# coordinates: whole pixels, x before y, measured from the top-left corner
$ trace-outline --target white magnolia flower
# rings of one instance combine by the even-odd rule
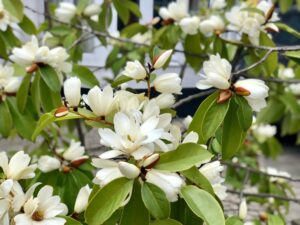
[[[76,199],[74,208],[74,212],[78,213],[79,214],[86,210],[88,203],[89,197],[91,193],[92,189],[88,186],[90,185],[85,185],[87,186],[82,187],[79,192]]]
[[[274,3],[272,1],[268,0],[260,0],[256,7],[258,9],[264,12],[264,13],[266,17],[270,14],[270,10],[273,10],[273,7]],[[275,22],[280,20],[278,13],[274,11],[272,14],[271,18],[269,18],[270,23],[271,22]]]
[[[190,35],[194,35],[198,33],[198,29],[200,21],[200,18],[196,16],[192,16],[194,17],[187,17],[182,19],[179,24],[183,32]]]
[[[75,140],[71,140],[70,146],[65,150],[62,156],[65,160],[72,161],[74,161],[87,158],[89,156],[83,155],[85,154],[85,150],[84,146],[81,145],[81,142],[76,142]]]
[[[66,23],[70,23],[71,21],[74,17],[76,13],[76,9],[77,10],[75,5],[71,3],[67,2],[60,2],[58,8],[55,9],[55,16],[62,22]]]
[[[226,197],[227,196],[226,191],[226,186],[222,184],[224,181],[224,180],[220,175],[220,174],[223,170],[223,166],[221,166],[220,161],[213,161],[215,162],[210,162],[205,164],[201,166],[199,170],[210,182],[213,188],[216,195],[222,200],[224,200]]]
[[[252,128],[253,134],[260,143],[264,143],[267,139],[272,137],[276,135],[277,130],[276,126],[271,125],[267,124],[262,124],[256,125],[256,124],[252,126]]]
[[[75,77],[71,77],[64,82],[64,87],[63,85],[65,98],[68,104],[68,106],[72,107],[76,107],[79,105],[81,98],[81,82],[79,78]]]
[[[133,110],[129,116],[122,112],[116,113],[114,117],[114,131],[107,128],[99,129],[100,138],[101,138],[100,142],[105,146],[109,147],[114,150],[108,151],[100,155],[101,158],[106,159],[115,157],[123,154],[132,156],[136,159],[140,159],[144,157],[153,153],[154,149],[153,143],[161,137],[163,133],[163,129],[158,128],[159,123],[159,119],[157,116],[153,116],[143,121],[143,119],[140,111]]]
[[[9,225],[10,223],[10,217],[9,213],[10,209],[10,201],[11,197],[10,194],[13,187],[13,180],[12,180],[8,179],[10,180],[5,180],[5,181],[1,183],[0,188],[0,223],[3,225]]]
[[[23,80],[19,77],[14,77],[14,68],[10,66],[6,65],[5,66],[1,65],[0,66],[0,92],[3,91],[6,93],[16,93],[19,88],[22,81]]]
[[[47,185],[42,188],[38,193],[36,197],[31,196],[24,205],[24,213],[17,215],[14,219],[15,225],[37,225],[35,224],[44,225],[54,224],[57,225],[64,225],[66,222],[66,220],[56,216],[62,215],[66,215],[68,210],[65,204],[61,203],[59,196],[52,196],[53,192],[53,188]]]
[[[171,19],[176,20],[174,21],[179,21],[185,17],[188,16],[188,1],[186,0],[177,0],[179,1],[169,3],[168,6],[169,7],[163,7],[159,9],[159,14],[164,20]]]
[[[141,94],[135,94],[131,92],[123,90],[122,90],[115,92],[115,104],[117,111],[121,111],[128,114],[133,110],[140,110],[142,107],[146,99],[145,95],[143,93]]]
[[[224,9],[222,8],[226,7],[226,1],[224,0],[211,0],[209,1],[210,5],[210,8],[215,9]]]
[[[177,73],[168,73],[156,77],[153,83],[155,90],[161,93],[178,94],[182,94],[181,89],[182,91],[181,80],[181,79]]]
[[[48,61],[47,61],[49,65],[61,72],[68,73],[72,71],[72,67],[71,63],[65,61],[69,58],[69,56],[65,48],[61,47],[54,47],[56,48],[51,49],[49,53]]]
[[[118,165],[118,167],[120,171],[123,175],[129,179],[134,179],[139,176],[140,173],[140,169],[134,165],[130,163],[124,162],[119,162]]]
[[[162,53],[153,60],[153,67],[156,69],[162,68],[168,60],[169,59],[173,52],[173,50],[171,49],[169,50],[167,50]]]
[[[247,101],[251,107],[254,111],[258,112],[267,105],[265,98],[267,98],[269,89],[266,85],[264,81],[256,79],[243,79],[245,80],[240,80],[235,83],[234,86],[236,93],[241,92],[243,96]]]
[[[286,91],[289,91],[295,95],[298,95],[296,96],[300,95],[300,83],[295,83],[297,84],[290,84],[286,89]]]
[[[115,99],[112,87],[108,85],[102,90],[97,86],[96,86],[89,91],[85,101],[96,115],[99,116],[106,116],[115,110]]]
[[[94,3],[89,5],[84,9],[83,13],[84,15],[90,17],[96,15],[98,15],[101,11],[101,5],[97,4],[98,3]]]
[[[201,33],[202,33],[209,36],[215,33],[221,33],[225,28],[225,24],[223,20],[220,16],[214,15],[213,15],[209,17],[209,18],[202,21],[201,22],[199,26]]]
[[[191,124],[192,120],[193,120],[192,116],[188,115],[188,116],[184,118],[183,122],[185,129],[188,129],[190,124]]]
[[[142,33],[138,33],[131,37],[130,40],[132,40],[132,41],[137,43],[150,45],[151,44],[152,36],[152,31],[150,30],[146,31],[148,32]]]
[[[145,78],[147,75],[147,73],[143,65],[137,60],[133,61],[131,61],[126,63],[126,66],[124,72],[123,70],[123,74],[136,80],[140,80]]]
[[[38,165],[34,164],[30,165],[30,160],[31,160],[29,155],[24,153],[23,151],[19,151],[11,157],[10,162],[8,159],[6,152],[1,152],[0,155],[0,166],[2,169],[6,178],[9,179],[16,180],[29,179],[34,177],[35,176],[34,172]]]
[[[245,219],[247,216],[247,211],[248,211],[247,207],[247,203],[245,199],[243,199],[240,204],[239,207],[239,216],[242,220],[246,220]]]
[[[211,55],[208,61],[205,61],[203,65],[203,73],[199,75],[203,78],[201,79],[197,82],[196,87],[201,90],[203,89],[207,89],[213,87],[215,87],[219,89],[227,89],[231,86],[229,80],[231,76],[231,72],[232,68],[231,64],[225,59],[221,58],[219,54],[215,55]]]
[[[167,93],[163,93],[159,95],[155,98],[156,103],[159,107],[161,109],[169,108],[175,103],[175,99],[174,95]]]
[[[57,158],[46,155],[42,156],[41,156],[38,161],[38,167],[41,171],[45,173],[50,172],[54,170],[56,170],[60,168],[61,164],[59,160]]]
[[[181,188],[185,185],[185,181],[177,174],[166,171],[162,171],[154,169],[150,169],[146,174],[146,181],[155,185],[165,192],[167,198],[170,202],[174,202],[178,200],[178,194]]]
[[[287,180],[283,178],[279,177],[273,177],[276,176],[282,176],[288,178],[292,177],[291,176],[288,172],[277,170],[278,169],[271,167],[266,168],[268,169],[261,169],[263,173],[264,172],[265,172],[270,175],[274,175],[275,176],[270,176],[270,182],[275,182],[282,183],[282,184],[287,182]]]
[[[9,26],[13,23],[11,22],[16,22],[16,19],[12,17],[9,13],[4,7],[2,1],[0,1],[0,30],[2,31],[6,31],[8,27]]]
[[[295,77],[295,74],[293,69],[291,68],[286,68],[280,67],[278,73],[278,77],[282,79],[291,79]]]

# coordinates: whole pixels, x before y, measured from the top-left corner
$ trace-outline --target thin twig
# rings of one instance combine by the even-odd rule
[[[245,196],[252,197],[269,198],[272,198],[280,200],[294,202],[300,204],[300,199],[287,197],[282,196],[273,194],[265,193],[257,193],[243,192],[244,197]],[[227,192],[233,194],[240,195],[240,192],[235,190],[227,189]]]
[[[210,90],[203,91],[199,93],[192,95],[189,96],[180,100],[172,106],[174,107],[172,108],[176,108],[183,104],[184,104],[191,101],[191,100],[196,99],[200,97],[206,96],[214,92],[216,90],[214,89],[208,89]]]

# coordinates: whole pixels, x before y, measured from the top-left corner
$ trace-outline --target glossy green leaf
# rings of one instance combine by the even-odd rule
[[[267,225],[285,225],[285,223],[280,216],[268,214],[268,220]]]
[[[85,212],[85,218],[86,222],[90,225],[100,225],[104,223],[108,219],[109,219],[114,212],[121,207],[122,204],[131,192],[133,185],[133,180],[129,180],[126,178],[120,178],[113,181],[106,185],[101,189],[97,193],[88,205],[88,206]]]
[[[58,76],[57,72],[51,67],[49,66],[43,66],[39,68],[39,70],[41,74],[41,76],[44,81],[51,90],[51,91],[55,92],[59,92],[61,88],[61,85]]]
[[[218,92],[216,91],[208,97],[202,102],[198,108],[188,129],[188,132],[193,131],[197,132],[199,136],[199,143],[204,144],[206,144],[207,140],[215,135],[216,130],[220,127],[225,117],[229,107],[229,101],[219,104],[217,102]]]
[[[247,131],[250,127],[252,124],[253,117],[253,113],[252,109],[245,98],[241,96],[236,95],[235,97],[234,95],[234,100],[235,100],[238,106],[237,111],[238,122],[239,122],[241,128],[245,131]]]
[[[141,185],[137,179],[134,184],[132,194],[130,200],[125,206],[122,213],[121,220],[119,224],[122,225],[138,224],[141,225],[149,225],[149,222],[150,218],[149,213],[143,202],[141,194]]]
[[[130,13],[127,7],[126,6],[127,0],[126,2],[121,0],[112,0],[113,3],[118,14],[118,16],[122,21],[125,24],[127,24],[129,20],[130,14]]]
[[[130,11],[137,17],[140,18],[142,15],[140,11],[139,5],[133,1],[127,0],[126,2],[126,6],[129,10]]]
[[[151,225],[182,225],[181,223],[175,220],[171,219],[167,219],[163,220],[158,220],[150,224]]]
[[[240,217],[234,216],[232,217],[230,217],[226,219],[226,225],[243,225],[244,223],[238,218]]]
[[[202,52],[201,45],[200,47],[201,40],[201,36],[198,32],[198,34],[192,35],[187,35],[184,42],[184,47],[186,60],[189,65],[196,71],[197,71],[202,67],[202,63],[200,58],[196,55],[200,55]]]
[[[273,123],[281,119],[283,115],[285,110],[285,104],[278,99],[276,97],[275,99],[271,99],[268,103],[266,107],[261,110],[257,115],[256,119],[257,123]]]
[[[40,96],[40,73],[36,73],[34,77],[34,79],[32,83],[30,93],[31,91],[31,96],[32,100],[37,112],[40,112],[41,94]]]
[[[246,133],[240,125],[238,117],[238,106],[233,100],[232,102],[231,100],[229,109],[227,114],[224,120],[222,136],[222,158],[224,159],[228,159],[237,153],[239,149],[243,143],[244,139],[245,139]]]
[[[2,37],[1,35],[0,38],[0,56],[4,58],[5,59],[9,58],[8,57],[7,53],[6,50],[7,52],[7,47],[5,41]]]
[[[164,192],[158,187],[157,186],[150,183],[144,182],[142,186],[141,192],[143,201],[146,207],[149,211],[152,216],[156,219],[164,219],[169,217],[170,213],[170,204]]]
[[[117,87],[122,84],[132,80],[132,78],[124,75],[121,75],[112,82],[112,86],[113,88]]]
[[[24,14],[24,6],[22,1],[20,0],[2,0],[4,7],[11,15],[20,21],[22,21]]]
[[[39,84],[40,96],[41,104],[44,110],[44,111],[48,112],[62,105],[60,92],[52,92],[43,79],[40,79]]]
[[[280,30],[285,31],[289,33],[298,38],[300,38],[300,32],[299,32],[293,28],[287,25],[287,24],[276,22],[276,25]]]
[[[37,30],[34,23],[25,15],[24,14],[23,20],[18,24],[22,30],[28,34],[31,34],[32,35],[37,33]]]
[[[8,107],[6,102],[0,102],[0,133],[4,138],[8,137],[10,133],[13,126],[12,116],[11,115]]]
[[[28,97],[29,95],[29,90],[31,79],[31,74],[27,74],[22,81],[22,82],[16,96],[17,98],[17,103],[18,109],[22,112],[23,112],[26,106]]]
[[[180,173],[186,177],[186,178],[199,187],[204,190],[208,192],[212,195],[214,196],[215,194],[211,184],[209,180],[208,180],[195,166],[187,170],[181,171]]]
[[[180,144],[179,146],[176,150],[167,152],[160,155],[160,158],[154,168],[156,169],[169,171],[171,172],[175,172],[179,171],[186,170],[197,164],[210,159],[214,156],[213,155],[199,144],[191,143]]]
[[[59,216],[65,219],[66,221],[65,225],[82,225],[82,223],[70,217],[66,216]]]
[[[90,87],[99,86],[99,82],[96,77],[87,67],[75,64],[74,63],[73,68],[72,75],[76,75],[81,81],[84,84],[88,85]]]
[[[219,204],[215,198],[207,192],[198,188],[195,186],[191,185],[187,185],[181,189],[180,194],[186,202],[190,209],[199,217],[204,220],[207,225],[225,225],[225,220],[223,212]]]

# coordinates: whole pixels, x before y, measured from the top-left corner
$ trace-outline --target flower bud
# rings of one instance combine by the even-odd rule
[[[87,186],[82,187],[79,192],[76,199],[74,209],[75,212],[79,214],[83,212],[87,208],[88,202],[89,197],[92,190],[89,186],[90,185],[85,185]]]
[[[61,22],[70,23],[71,19],[72,20],[76,13],[77,8],[76,7],[74,4],[67,2],[62,2],[58,4],[60,5],[59,6],[55,11],[55,15]]]
[[[247,213],[248,209],[247,208],[247,204],[245,199],[243,199],[240,204],[239,209],[239,217],[243,220],[247,217]]]
[[[143,167],[147,168],[151,167],[150,168],[154,166],[157,161],[158,161],[160,157],[158,153],[154,153],[156,154],[153,154],[145,159],[143,162]]]
[[[174,73],[166,73],[168,74],[161,75],[155,78],[154,82],[153,83],[156,90],[157,91],[163,93],[168,93],[181,94],[182,87],[181,84],[181,79],[178,74]]]
[[[75,77],[71,77],[64,82],[64,92],[65,98],[68,104],[68,106],[72,107],[76,107],[78,106],[81,99],[81,82],[79,78]]]
[[[84,15],[89,17],[92,16],[97,15],[99,14],[101,10],[101,6],[99,4],[95,3],[93,4],[91,4],[86,7],[83,12]]]
[[[118,165],[118,167],[120,171],[123,175],[129,179],[133,179],[139,176],[140,172],[140,169],[134,165],[126,162],[119,162]]]
[[[185,129],[188,129],[193,119],[192,116],[188,115],[188,116],[184,118],[183,122],[183,126],[184,124]]]
[[[124,71],[123,74],[136,80],[144,79],[145,78],[147,74],[145,69],[144,67],[139,61],[135,60],[136,61],[131,61],[126,63],[126,66]]]
[[[53,157],[46,155],[42,156],[41,156],[38,161],[38,167],[42,172],[46,173],[51,171],[56,170],[60,168],[61,164],[59,160]]]
[[[179,24],[183,32],[190,35],[194,35],[198,33],[198,29],[200,21],[199,17],[195,16],[191,17],[188,17],[181,20]]]
[[[161,94],[155,98],[156,102],[160,109],[170,108],[175,102],[175,98],[172,94],[166,93],[162,93],[164,94]]]
[[[154,59],[153,60],[153,67],[156,69],[162,68],[167,61],[171,55],[173,51],[172,49],[168,50],[165,51]]]
[[[54,114],[55,117],[57,118],[62,117],[68,114],[68,112],[69,112],[67,107],[63,106],[62,106],[58,108],[57,108]]]
[[[229,90],[221,90],[219,93],[219,97],[217,101],[217,103],[223,103],[227,101],[227,100],[231,98],[232,94],[233,93]]]

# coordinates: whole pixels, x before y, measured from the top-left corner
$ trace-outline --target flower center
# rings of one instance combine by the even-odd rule
[[[32,218],[34,221],[42,221],[43,220],[43,216],[44,216],[42,212],[38,211],[37,211],[33,213]]]
[[[0,11],[0,19],[3,19],[5,15],[4,11]]]

